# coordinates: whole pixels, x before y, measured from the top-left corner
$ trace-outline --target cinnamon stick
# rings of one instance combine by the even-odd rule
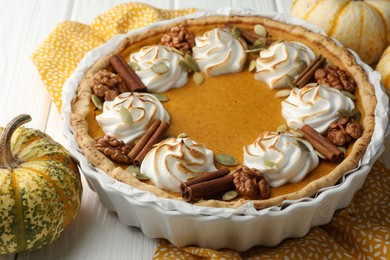
[[[237,27],[240,31],[241,33],[241,37],[247,41],[249,43],[253,45],[260,37],[260,36],[255,33],[248,30]],[[228,24],[224,26],[231,31],[233,28],[233,26]]]
[[[157,119],[155,119],[142,137],[131,150],[128,155],[128,157],[132,160],[130,161],[134,161],[136,157],[140,152],[142,149],[150,139],[153,134],[161,123],[161,120]]]
[[[182,183],[180,187],[181,193],[184,193],[185,188],[192,185],[206,181],[207,181],[219,178],[224,176],[230,173],[230,170],[227,168],[223,168],[214,172],[206,173],[198,177],[194,178]]]
[[[299,129],[298,129],[304,136],[313,146],[317,151],[323,155],[328,159],[333,162],[339,162],[343,160],[344,158],[344,154],[339,148],[326,138],[310,126],[306,124]]]
[[[318,69],[323,65],[326,60],[327,59],[321,56],[323,55],[319,55],[310,65],[306,67],[303,71],[293,82],[293,84],[300,88],[304,87],[313,77],[317,69]]]
[[[182,195],[184,201],[189,202],[202,198],[204,198],[230,190],[235,189],[235,186],[233,180],[234,178],[232,174],[229,174],[222,177],[202,182],[194,184],[185,188]]]
[[[143,160],[148,152],[150,151],[153,145],[160,141],[161,136],[165,130],[169,127],[169,124],[167,122],[163,121],[161,121],[161,122],[152,134],[140,151],[136,156],[133,161],[134,164],[136,165],[140,165]]]
[[[143,83],[139,77],[126,61],[119,55],[112,55],[109,59],[110,64],[112,65],[115,70],[125,82],[131,92],[146,92],[147,90],[146,86]]]

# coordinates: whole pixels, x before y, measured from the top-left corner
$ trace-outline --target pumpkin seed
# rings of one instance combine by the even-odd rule
[[[254,26],[254,32],[258,35],[265,37],[267,34],[266,30],[264,26],[260,24],[258,24]]]
[[[168,72],[169,71],[169,67],[166,64],[162,63],[155,63],[157,64],[153,64],[151,68],[152,71],[158,74],[163,74]]]
[[[305,70],[308,65],[307,65],[306,61],[302,60],[301,59],[298,63],[298,65],[297,69],[299,73],[301,73]]]
[[[253,71],[256,67],[256,60],[251,60],[249,66],[248,71],[251,71],[249,72]]]
[[[181,133],[176,137],[179,138],[186,138],[189,136],[185,133]]]
[[[135,71],[139,71],[140,69],[139,65],[135,62],[129,62],[129,66]]]
[[[310,150],[307,146],[303,141],[297,139],[297,143],[299,147],[300,147],[302,151],[306,152],[310,152]]]
[[[265,160],[263,163],[265,167],[265,168],[270,169],[277,170],[277,164],[274,162],[270,160]]]
[[[203,75],[202,74],[198,72],[194,72],[194,73],[192,77],[192,78],[195,83],[195,84],[200,85],[203,83],[204,79]]]
[[[143,181],[145,180],[149,180],[149,176],[148,178],[146,175],[141,173],[140,171],[140,167],[135,165],[129,165],[126,169],[126,171],[130,173],[136,178],[139,180]]]
[[[315,149],[315,154],[316,152],[317,156],[323,159],[327,159],[325,156],[316,150]]]
[[[294,88],[296,87],[294,83],[294,77],[288,74],[285,75],[287,84],[290,88]]]
[[[338,146],[339,151],[340,149],[345,155],[347,151],[345,147],[341,146]]]
[[[132,175],[136,178],[141,181],[144,181],[149,180],[149,177],[144,174],[140,173],[132,173]]]
[[[184,55],[182,51],[178,50],[177,48],[171,47],[172,51],[182,56]]]
[[[299,131],[295,129],[291,129],[288,131],[296,137],[300,138],[304,137],[304,134]]]
[[[179,64],[183,70],[184,71],[188,73],[189,73],[193,70],[191,68],[185,60],[181,60],[180,59]]]
[[[156,93],[152,93],[152,95],[153,95],[161,102],[167,102],[169,100],[168,96],[164,95],[165,94]]]
[[[91,97],[91,99],[94,105],[97,109],[101,110],[103,109],[103,105],[101,101],[96,95],[92,94]]]
[[[284,124],[280,125],[277,129],[277,132],[286,132],[288,130],[288,126]]]
[[[359,121],[361,118],[361,114],[359,110],[355,108],[351,110],[352,115],[353,113],[353,118],[357,121]]]
[[[345,96],[351,98],[352,100],[356,100],[356,97],[351,93],[347,91],[341,91]]]
[[[337,111],[338,113],[339,114],[344,117],[351,118],[349,117],[353,117],[353,113],[350,111],[343,109],[341,109]]]
[[[238,196],[238,192],[235,190],[232,190],[225,192],[222,197],[222,200],[227,201],[229,201],[237,197]]]
[[[231,32],[233,37],[236,39],[240,37],[241,36],[241,32],[239,28],[234,26],[235,27],[233,27]]]
[[[198,72],[200,70],[198,65],[196,61],[195,61],[191,55],[187,54],[184,57],[185,62],[186,62],[193,71]]]
[[[285,89],[278,91],[275,95],[276,98],[281,98],[289,96],[291,92],[291,89]]]
[[[140,167],[135,165],[129,165],[126,169],[126,171],[131,173],[132,174],[136,174],[140,173]]]
[[[120,112],[120,116],[123,123],[127,125],[132,125],[133,123],[133,118],[131,112],[127,109],[125,107],[121,106]]]
[[[265,48],[266,42],[265,38],[258,38],[260,39],[256,40],[252,46],[252,49],[258,49],[262,48],[261,49]]]
[[[256,48],[254,49],[249,49],[245,50],[246,53],[250,53],[261,52],[259,51],[266,49],[264,48]]]
[[[227,154],[221,153],[215,155],[215,160],[220,164],[226,166],[234,166],[238,164],[238,160],[232,156]]]

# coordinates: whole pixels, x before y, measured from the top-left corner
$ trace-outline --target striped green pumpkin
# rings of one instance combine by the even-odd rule
[[[81,202],[82,188],[79,171],[76,164],[67,151],[47,135],[37,130],[19,127],[32,119],[27,115],[20,115],[10,122],[5,129],[0,128],[0,248],[0,254],[7,254],[36,249],[40,248],[54,241],[60,234],[74,219],[80,207]]]

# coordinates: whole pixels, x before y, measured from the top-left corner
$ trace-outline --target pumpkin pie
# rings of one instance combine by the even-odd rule
[[[77,142],[90,163],[117,180],[160,197],[187,201],[196,205],[230,208],[236,208],[250,201],[258,209],[279,205],[284,201],[313,196],[322,188],[334,185],[347,173],[356,168],[373,135],[376,100],[374,90],[362,68],[358,65],[353,55],[328,37],[298,26],[287,24],[264,17],[213,16],[186,20],[150,29],[145,33],[132,35],[126,38],[115,51],[102,58],[87,71],[72,102],[71,125]]]

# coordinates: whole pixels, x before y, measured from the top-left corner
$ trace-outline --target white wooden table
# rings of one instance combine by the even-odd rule
[[[83,23],[89,24],[93,18],[118,4],[130,1],[122,0],[0,0],[0,119],[0,126],[5,126],[14,116],[24,113],[30,114],[33,120],[25,126],[44,131],[67,148],[67,142],[61,133],[62,117],[52,103],[44,85],[30,58],[31,54],[60,21],[73,20]],[[119,220],[116,213],[108,211],[101,205],[98,197],[88,186],[83,178],[84,191],[81,209],[74,223],[64,231],[60,237],[50,245],[40,250],[12,255],[0,255],[0,260],[11,259],[139,259],[152,259],[158,240],[146,237],[138,228],[124,226]],[[289,12],[292,0],[147,0],[137,1],[144,2],[159,8],[177,9],[190,7],[216,9],[228,6],[235,8],[249,8],[262,12]]]

